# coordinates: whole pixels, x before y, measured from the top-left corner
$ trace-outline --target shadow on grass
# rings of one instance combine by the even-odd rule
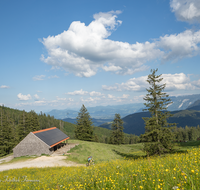
[[[134,160],[138,159],[142,159],[147,158],[147,155],[138,155],[126,153],[123,153],[113,149],[114,152],[123,157],[125,157],[125,159],[134,159]],[[176,154],[174,153],[178,154],[187,153],[189,152],[186,150],[175,149],[171,151],[172,152],[166,153],[161,155],[161,157],[165,156],[169,154]]]
[[[136,159],[145,158],[148,156],[144,155],[137,155],[133,154],[125,153],[120,152],[114,149],[112,149],[114,152],[121,156],[126,158],[127,159]]]
[[[179,146],[185,147],[189,146],[193,147],[197,147],[200,146],[200,141],[191,141],[187,142],[181,142],[180,141]]]
[[[174,149],[172,151],[167,154],[169,154],[182,153],[188,153],[188,150]]]

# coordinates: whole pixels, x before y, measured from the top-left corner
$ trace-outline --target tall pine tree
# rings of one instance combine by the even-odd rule
[[[4,109],[4,105],[0,110],[0,156],[2,156],[6,154],[9,154],[12,149],[14,144],[12,128],[12,119],[10,117],[9,113],[5,113],[7,112]]]
[[[79,112],[77,117],[76,120],[75,139],[76,138],[80,140],[90,141],[94,141],[93,129],[93,125],[92,125],[93,123],[90,116],[88,111],[87,110],[83,104]]]
[[[120,144],[124,143],[124,139],[123,126],[123,120],[121,118],[120,114],[115,114],[115,118],[114,119],[111,127],[112,131],[110,139],[110,143],[112,144],[116,144],[120,145]]]
[[[163,79],[160,75],[156,75],[157,69],[155,70],[151,70],[151,74],[148,75],[147,83],[148,82],[151,88],[147,89],[148,94],[144,97],[144,100],[148,102],[143,104],[149,109],[145,109],[143,110],[148,110],[151,114],[151,118],[142,118],[145,122],[145,134],[141,135],[141,142],[145,142],[144,149],[148,155],[160,154],[168,152],[173,149],[172,148],[173,144],[172,143],[173,138],[173,134],[169,126],[176,125],[174,124],[168,124],[167,119],[173,114],[169,114],[171,113],[165,110],[167,110],[167,106],[172,103],[170,99],[167,94],[162,91],[165,89],[166,84],[159,84]]]
[[[38,115],[34,112],[36,111],[31,110],[28,114],[29,114],[29,132],[31,132],[35,131],[40,130],[40,124],[39,126]]]
[[[26,112],[25,113],[24,109],[20,116],[18,126],[18,135],[19,141],[23,140],[30,131],[29,128],[29,119]]]

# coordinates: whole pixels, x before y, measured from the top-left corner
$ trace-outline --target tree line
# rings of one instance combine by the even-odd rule
[[[11,110],[13,109],[5,108],[4,106],[0,106],[0,156],[2,156],[10,153],[14,147],[16,145],[31,131],[35,131],[40,129],[38,118],[37,114],[33,111],[32,111],[28,113],[24,111],[20,112],[16,111]]]
[[[193,141],[200,140],[200,128],[199,124],[197,127],[188,127],[186,124],[185,128],[181,127],[177,127],[173,129],[174,135],[174,141],[177,142],[182,142]]]

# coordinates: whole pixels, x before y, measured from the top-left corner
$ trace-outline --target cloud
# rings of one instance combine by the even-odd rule
[[[192,83],[196,88],[200,89],[200,79],[196,81],[193,81]]]
[[[102,99],[97,97],[94,98],[90,97],[86,99],[80,98],[81,102],[84,102],[91,103],[89,102],[98,103],[96,102]]]
[[[5,85],[1,85],[0,88],[5,89],[11,88],[10,87]]]
[[[150,60],[156,59],[162,55],[162,52],[157,48],[155,43],[146,42],[142,43],[130,44],[126,42],[115,41],[107,39],[111,34],[122,22],[119,20],[117,20],[117,16],[121,11],[111,11],[106,13],[100,13],[93,15],[94,20],[87,26],[79,21],[72,22],[68,30],[62,33],[55,36],[48,36],[47,38],[43,38],[42,42],[48,52],[48,57],[45,57],[42,55],[41,59],[45,62],[50,65],[64,68],[67,72],[73,72],[76,76],[83,77],[90,77],[96,74],[98,68],[102,68],[106,71],[114,71],[120,74],[133,74],[136,70],[141,68],[144,63]]]
[[[92,96],[100,96],[104,95],[99,92],[98,92],[93,91],[89,93],[91,97]]]
[[[36,93],[34,96],[35,100],[38,100],[39,98],[39,97]]]
[[[93,92],[84,91],[81,89],[82,90],[77,90],[73,92],[69,92],[65,94],[72,95],[85,95],[96,96],[100,96],[104,95],[100,92],[92,91]]]
[[[165,35],[151,41],[147,41],[143,43],[137,42],[134,44],[130,44],[126,42],[115,41],[108,38],[117,27],[121,25],[122,21],[116,19],[120,11],[111,11],[106,13],[100,13],[93,15],[94,20],[87,26],[79,21],[72,22],[68,30],[55,36],[48,36],[47,38],[43,38],[42,42],[48,53],[48,57],[41,56],[41,59],[46,63],[53,66],[51,68],[64,68],[69,73],[73,72],[76,76],[83,77],[90,77],[96,74],[99,69],[102,69],[107,72],[113,72],[122,75],[130,75],[134,73],[146,70],[149,68],[146,64],[150,61],[155,60],[160,60],[163,62],[169,61],[174,61],[199,54],[200,35],[200,31],[186,30],[178,34]],[[173,11],[178,10],[181,6],[185,6],[178,0],[173,0],[170,4]],[[198,8],[199,3],[191,0],[196,8]]]
[[[127,94],[123,94],[121,98],[124,99],[126,99],[131,95]]]
[[[56,75],[52,76],[47,77],[50,79],[53,78],[60,78]]]
[[[187,76],[183,73],[178,73],[174,74],[164,74],[162,75],[163,81],[163,83],[166,83],[166,89],[167,91],[178,90],[194,90],[195,88],[195,87],[190,80],[189,76]]]
[[[19,100],[30,100],[31,99],[31,95],[30,94],[26,95],[22,95],[20,92],[17,96]]]
[[[162,84],[166,83],[166,87],[165,89],[166,91],[181,90],[191,90],[198,89],[200,86],[200,80],[191,82],[190,79],[190,77],[185,75],[184,73],[178,73],[174,74],[162,74],[162,76],[163,80],[161,84]],[[110,86],[102,85],[102,89],[104,90],[111,91],[146,91],[146,88],[149,88],[149,85],[147,81],[146,81],[148,76],[143,76],[136,78],[132,78],[125,82],[120,84],[118,83],[114,84],[116,85]]]
[[[57,95],[56,99],[57,97],[57,100],[64,101],[67,99],[65,98],[59,98]]]
[[[200,34],[200,30],[196,32],[195,32],[191,30],[187,30],[179,34],[166,35],[162,37],[160,37],[159,41],[157,41],[158,46],[164,49],[165,51],[165,52],[162,58],[163,61],[167,61],[172,60],[176,61],[185,57],[191,57],[197,55],[200,51],[199,52]]]
[[[43,80],[44,80],[45,75],[36,75],[38,76],[34,76],[33,79],[34,81]]]
[[[115,99],[115,96],[110,94],[106,95],[109,97],[107,98],[114,99]]]
[[[200,1],[198,0],[171,0],[170,3],[170,7],[172,8],[172,12],[175,12],[175,14],[178,20],[182,21],[191,22],[189,23],[196,22],[200,22]]]
[[[102,68],[106,71],[117,71],[122,70],[122,68],[118,66],[110,65],[108,66],[103,66]]]
[[[102,85],[102,89],[105,90],[109,90],[107,91],[115,90],[113,91],[117,90],[115,91],[121,91],[121,89],[119,89],[117,85],[118,85],[117,82],[115,86],[112,86]]]
[[[104,90],[113,91],[143,91],[148,87],[148,83],[146,82],[147,78],[147,76],[142,76],[138,78],[132,78],[125,82],[126,83],[120,83],[122,84],[117,83],[113,86],[102,85],[102,89]]]
[[[75,92],[69,92],[65,94],[72,95],[85,95],[89,93],[87,91],[83,91],[81,88],[81,90],[73,91]]]

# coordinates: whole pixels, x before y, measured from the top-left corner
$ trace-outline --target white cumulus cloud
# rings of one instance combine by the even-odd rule
[[[104,95],[100,93],[102,92],[99,92],[93,91],[89,93],[91,97],[92,96],[100,96]]]
[[[171,0],[170,3],[171,9],[172,7],[172,12],[175,12],[175,14],[178,20],[190,22],[200,22],[200,1],[198,0]]]
[[[142,76],[138,78],[132,78],[125,82],[120,84],[118,83],[117,83],[113,86],[102,85],[103,90],[107,90],[110,91],[108,90],[121,91],[143,91],[147,88],[148,84],[146,81],[147,80],[147,76]]]
[[[148,69],[147,62],[154,60],[160,60],[164,62],[169,61],[176,61],[183,58],[195,56],[200,53],[200,31],[186,30],[178,34],[174,34],[161,36],[156,39],[152,40],[152,42],[148,41],[142,43],[138,42],[131,44],[127,42],[116,41],[108,39],[108,38],[117,27],[123,22],[116,19],[120,11],[111,11],[106,13],[101,12],[93,15],[94,20],[88,25],[79,21],[72,22],[68,30],[60,34],[53,36],[48,36],[47,38],[43,38],[42,42],[48,53],[48,57],[41,56],[41,59],[46,63],[52,66],[52,68],[64,68],[69,73],[71,72],[80,77],[91,77],[97,73],[98,69],[102,69],[107,72],[115,72],[116,74],[127,75]],[[178,0],[173,0],[170,4],[172,8],[172,11],[176,12],[185,4]],[[186,2],[192,4],[198,9],[200,1],[190,0]],[[200,14],[199,10],[195,15]]]
[[[89,93],[87,91],[83,91],[81,88],[81,90],[73,91],[75,92],[69,92],[65,94],[72,95],[85,95]]]
[[[183,73],[178,73],[174,74],[164,74],[162,75],[163,81],[163,83],[166,83],[166,90],[191,90],[195,89],[195,87],[190,80],[189,76],[187,76]]]
[[[198,81],[193,81],[192,83],[195,87],[200,89],[200,79],[196,80]]]
[[[39,97],[36,93],[34,96],[35,100],[38,100],[39,98]]]
[[[162,74],[162,76],[161,76],[163,79],[161,84],[166,84],[166,86],[165,90],[169,91],[178,90],[191,90],[198,89],[200,86],[200,80],[191,82],[190,79],[190,77],[185,75],[184,73],[177,73],[173,74]],[[149,85],[147,81],[146,81],[148,76],[143,76],[136,78],[132,78],[125,82],[120,84],[118,83],[114,84],[116,85],[110,86],[102,85],[102,89],[104,90],[113,91],[146,91],[146,88],[149,88]]]
[[[153,59],[156,59],[162,55],[162,52],[157,48],[155,43],[150,43],[150,42],[131,44],[124,42],[109,40],[108,38],[111,34],[113,30],[123,22],[117,19],[117,15],[121,12],[119,11],[111,11],[106,13],[99,13],[94,15],[94,20],[87,26],[79,21],[72,22],[68,30],[62,33],[55,36],[49,36],[42,41],[48,52],[49,56],[45,57],[42,55],[41,59],[48,64],[56,67],[60,67],[64,68],[67,72],[73,72],[76,76],[85,77],[90,77],[96,74],[98,68],[102,68],[106,71],[115,71],[119,74],[131,74],[141,67],[146,62]]]
[[[56,75],[52,76],[47,77],[50,79],[53,78],[60,78]]]
[[[178,34],[166,35],[162,37],[160,37],[159,41],[157,41],[158,46],[163,48],[165,51],[164,55],[163,55],[162,59],[168,61],[168,60],[172,60],[176,61],[185,57],[191,57],[197,55],[200,51],[199,52],[200,36],[200,30],[195,32],[191,30],[187,30],[183,32]]]
[[[106,95],[109,97],[107,98],[114,99],[115,99],[115,96],[110,94]]]
[[[85,91],[82,89],[81,90],[77,90],[73,92],[69,92],[65,94],[72,95],[85,95],[96,96],[100,96],[104,95],[100,92],[92,91],[91,92]]]
[[[26,95],[24,95],[21,93],[20,92],[17,96],[19,100],[30,100],[31,99],[31,95],[30,94]]]
[[[5,85],[1,85],[0,88],[5,89],[11,88],[10,87]]]
[[[117,71],[122,70],[122,68],[118,66],[112,65],[108,65],[110,66],[103,66],[102,68],[106,71]]]
[[[36,75],[38,76],[34,76],[33,79],[34,81],[43,80],[44,80],[45,76],[46,75]]]
[[[65,101],[67,99],[65,98],[59,98],[57,95],[56,99],[61,101]]]

